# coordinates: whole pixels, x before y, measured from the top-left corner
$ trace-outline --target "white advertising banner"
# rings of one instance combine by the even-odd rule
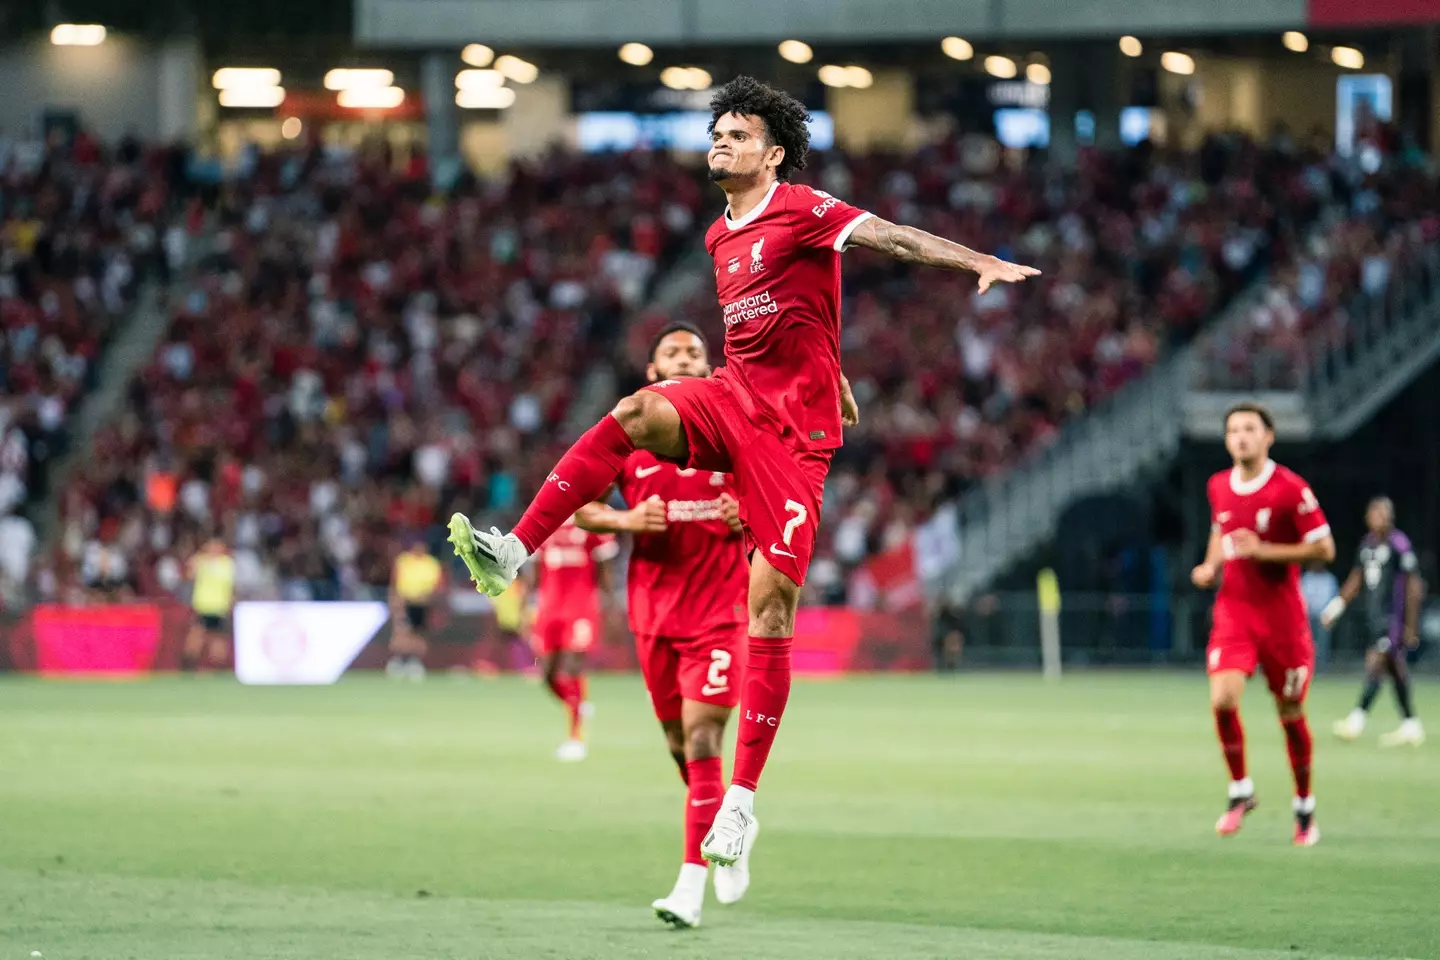
[[[234,608],[235,674],[242,683],[260,685],[287,684],[327,685],[335,683],[389,618],[389,608],[384,602],[241,602]]]

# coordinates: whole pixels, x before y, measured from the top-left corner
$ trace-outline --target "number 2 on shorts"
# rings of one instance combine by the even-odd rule
[[[728,651],[721,649],[713,649],[711,653],[711,662],[707,671],[706,684],[701,688],[704,696],[716,696],[729,691],[729,685],[727,673],[733,659]]]
[[[783,530],[782,540],[786,547],[791,546],[794,530],[808,519],[808,512],[803,505],[793,500],[786,500],[785,509],[788,513],[794,514],[786,524]]]

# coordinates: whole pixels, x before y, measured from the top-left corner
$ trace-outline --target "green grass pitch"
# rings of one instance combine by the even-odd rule
[[[0,960],[122,960],[494,958],[743,958],[757,960],[904,958],[1153,960],[1440,956],[1440,746],[1394,753],[1331,741],[1327,726],[1350,706],[1354,683],[1321,678],[1312,700],[1322,844],[1307,851],[1290,847],[1289,778],[1278,724],[1260,686],[1251,685],[1245,717],[1261,807],[1236,839],[1214,837],[1225,781],[1200,674],[1073,675],[1054,687],[1028,676],[880,677],[797,684],[757,808],[764,826],[748,900],[729,909],[709,901],[701,930],[674,933],[655,921],[647,904],[668,891],[678,865],[682,790],[636,677],[596,678],[591,760],[565,767],[551,758],[563,730],[559,708],[521,678],[483,681],[437,677],[414,687],[358,676],[326,689],[245,689],[225,679],[166,679],[116,685],[0,680]],[[1391,726],[1391,706],[1382,701],[1372,731]]]

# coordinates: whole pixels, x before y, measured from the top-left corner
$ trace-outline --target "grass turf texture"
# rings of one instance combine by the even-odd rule
[[[702,930],[678,933],[660,927],[647,905],[668,890],[678,865],[682,790],[637,678],[596,678],[591,759],[580,765],[558,765],[551,755],[564,730],[560,709],[524,680],[433,680],[417,687],[361,676],[324,689],[245,689],[225,680],[163,679],[119,686],[0,680],[0,960],[42,952],[46,960],[368,958],[897,958],[1144,960],[1440,956],[1440,916],[1432,906],[1440,872],[1440,755],[1331,742],[1327,724],[1350,706],[1352,682],[1321,679],[1312,698],[1322,845],[1307,851],[1290,847],[1289,779],[1278,724],[1259,684],[1251,685],[1245,714],[1261,807],[1236,839],[1214,837],[1225,781],[1199,674],[1085,675],[1051,686],[1026,676],[876,677],[797,685],[758,805],[764,828],[749,899],[729,909],[709,901]],[[1388,728],[1390,707],[1382,702],[1374,727]]]

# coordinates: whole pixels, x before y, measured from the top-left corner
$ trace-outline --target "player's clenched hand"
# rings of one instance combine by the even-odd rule
[[[1243,559],[1260,559],[1264,548],[1264,543],[1255,532],[1247,529],[1239,529],[1230,534],[1230,541],[1235,557]]]
[[[859,421],[859,409],[848,380],[842,373],[841,378],[841,387],[840,404],[842,425],[846,427],[855,427]]]
[[[1191,577],[1192,582],[1197,588],[1208,589],[1213,586],[1217,575],[1215,567],[1209,564],[1203,563],[1193,568]]]
[[[992,284],[997,282],[1016,283],[1031,277],[1040,275],[1041,271],[1032,267],[1011,263],[992,256],[986,256],[976,264],[975,269],[979,277],[978,288],[980,293],[986,292]]]
[[[665,501],[657,495],[653,495],[627,512],[631,521],[627,527],[632,533],[645,534],[663,533],[667,528],[667,513]]]
[[[731,494],[721,492],[719,499],[722,517],[733,533],[742,533],[743,527],[740,519],[738,502]]]

